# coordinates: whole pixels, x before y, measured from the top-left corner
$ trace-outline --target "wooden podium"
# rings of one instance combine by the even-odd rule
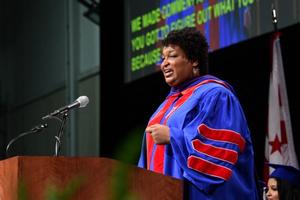
[[[162,199],[167,200],[183,200],[183,182],[180,180],[149,171],[144,169],[138,168],[132,165],[128,165],[112,159],[96,157],[67,157],[28,156],[14,157],[0,161],[0,200],[17,200],[19,197],[18,193],[24,184],[26,191],[27,200],[47,200],[47,191],[52,188],[56,188],[56,191],[65,191],[76,182],[77,186],[72,192],[72,199],[81,200],[110,200],[118,199],[117,195],[131,195],[137,200],[158,200]]]

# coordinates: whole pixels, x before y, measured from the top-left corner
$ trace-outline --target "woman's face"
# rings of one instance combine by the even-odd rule
[[[268,191],[266,195],[268,200],[279,200],[279,196],[278,191],[277,183],[276,179],[272,178],[271,177],[268,181]]]
[[[161,70],[163,73],[166,83],[171,86],[177,86],[193,78],[199,74],[198,70],[192,69],[197,67],[198,62],[193,62],[193,63],[187,59],[185,54],[181,48],[179,46],[175,45],[171,45],[164,47],[162,53],[162,57]]]

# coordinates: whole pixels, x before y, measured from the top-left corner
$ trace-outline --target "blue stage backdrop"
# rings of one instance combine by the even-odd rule
[[[300,4],[298,0],[287,0],[283,1],[269,0],[260,1],[256,0],[126,0],[124,23],[126,31],[125,38],[125,68],[124,79],[127,83],[155,72],[159,70],[160,56],[160,50],[159,41],[167,35],[171,30],[189,26],[196,27],[204,33],[208,40],[211,52],[263,34],[273,31],[274,29],[272,22],[272,7],[276,7],[278,20],[278,28],[283,28],[300,22]]]

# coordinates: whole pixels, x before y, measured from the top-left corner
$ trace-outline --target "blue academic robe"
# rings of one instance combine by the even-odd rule
[[[170,130],[170,144],[164,145],[157,145],[151,141],[151,135],[145,132],[138,166],[144,168],[180,179],[185,180],[187,184],[185,192],[189,199],[212,200],[253,200],[258,199],[255,177],[253,149],[250,134],[244,114],[240,104],[231,86],[227,83],[213,76],[207,75],[195,79],[178,87],[172,87],[170,92],[166,99],[152,116],[148,125],[159,123],[169,126]],[[174,100],[170,103],[170,97],[177,95]]]

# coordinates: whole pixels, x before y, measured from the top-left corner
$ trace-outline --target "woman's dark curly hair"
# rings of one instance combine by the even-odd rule
[[[173,30],[168,34],[166,38],[162,40],[162,44],[163,46],[176,45],[180,47],[182,49],[186,56],[189,61],[193,62],[198,61],[198,67],[202,75],[206,74],[208,71],[208,49],[209,47],[205,37],[204,36],[200,31],[195,28],[189,27],[185,27],[185,28],[178,30]]]
[[[162,40],[162,46],[176,45],[180,47],[182,49],[186,56],[189,61],[193,62],[198,61],[198,67],[202,75],[206,74],[208,71],[208,49],[209,47],[205,37],[204,36],[200,31],[195,28],[191,27],[185,27],[185,28],[178,30],[173,30],[168,34],[166,38]]]

